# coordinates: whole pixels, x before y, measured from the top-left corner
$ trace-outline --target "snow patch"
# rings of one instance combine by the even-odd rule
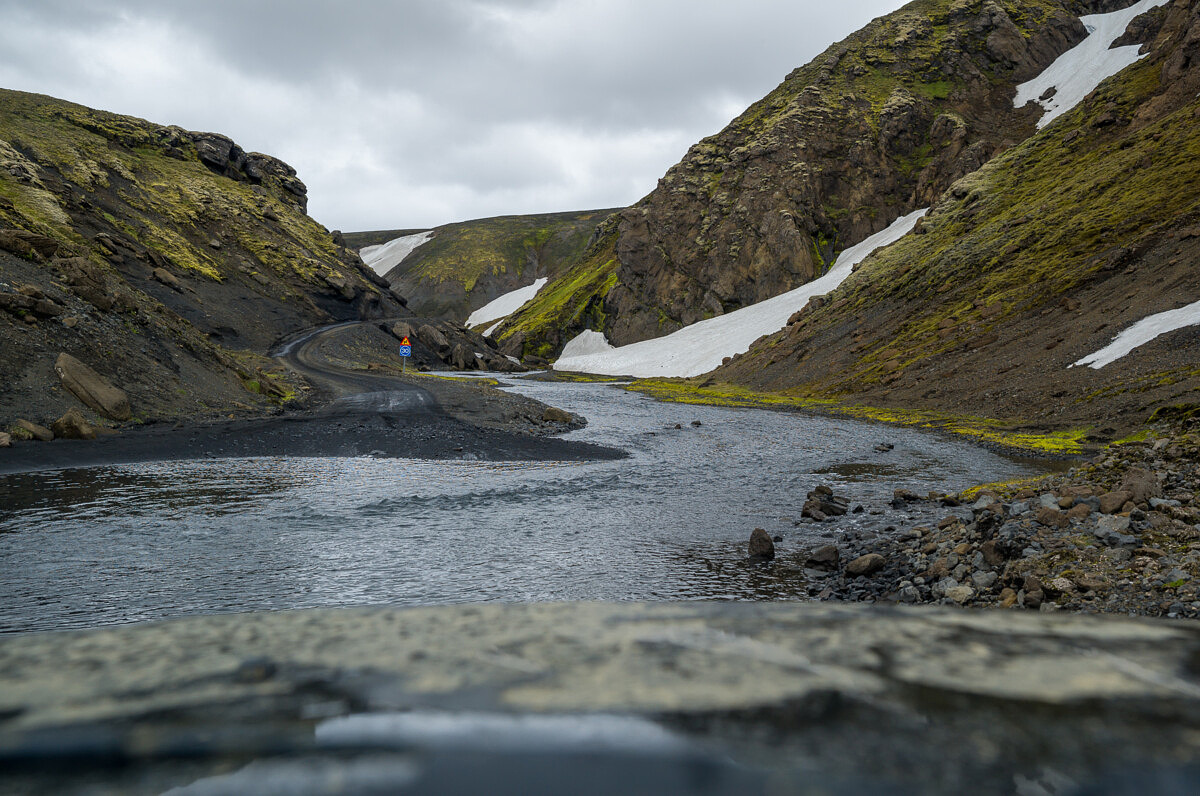
[[[381,245],[369,246],[359,249],[359,255],[366,265],[382,276],[398,265],[414,250],[429,240],[433,234],[432,230],[394,239]]]
[[[555,370],[607,375],[624,375],[636,377],[689,377],[708,372],[721,365],[723,358],[746,352],[755,340],[782,329],[792,314],[804,306],[811,297],[831,292],[850,274],[854,266],[876,249],[891,244],[907,234],[928,209],[922,209],[898,219],[886,229],[843,251],[829,271],[821,277],[794,290],[730,313],[695,323],[664,337],[613,348],[599,332],[585,331],[568,342],[554,366]]]
[[[466,322],[467,327],[472,328],[493,321],[502,321],[508,316],[520,308],[534,297],[549,280],[541,277],[532,284],[507,293],[497,298],[470,314]],[[484,332],[485,336],[491,334],[500,324],[496,323]]]
[[[1151,315],[1137,322],[1120,333],[1106,346],[1098,351],[1075,362],[1070,366],[1087,365],[1094,369],[1099,369],[1124,356],[1136,348],[1157,338],[1159,335],[1192,325],[1200,325],[1200,300],[1180,308]]]
[[[1032,81],[1018,85],[1013,107],[1021,108],[1029,101],[1037,101],[1047,111],[1037,123],[1039,130],[1078,104],[1104,80],[1132,64],[1142,57],[1138,53],[1139,45],[1124,46],[1110,49],[1112,43],[1122,35],[1133,19],[1151,9],[1165,4],[1169,0],[1141,0],[1131,7],[1107,14],[1086,15],[1079,18],[1089,33],[1083,41],[1062,55]],[[1054,95],[1045,100],[1038,99],[1051,88],[1057,89]]]

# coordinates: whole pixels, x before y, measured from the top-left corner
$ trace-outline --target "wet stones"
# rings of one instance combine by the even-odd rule
[[[886,561],[882,555],[875,553],[869,553],[859,557],[848,563],[845,570],[847,575],[854,576],[868,576],[873,574],[884,568]]]
[[[748,545],[748,554],[752,560],[765,561],[772,560],[775,556],[775,545],[770,535],[762,528],[755,528],[750,537]]]
[[[823,571],[833,571],[838,568],[840,561],[840,553],[838,549],[835,545],[825,545],[815,549],[807,556],[804,564],[806,568]]]
[[[824,520],[830,517],[843,516],[849,511],[849,500],[834,495],[831,488],[823,484],[808,493],[806,501],[802,509],[801,516],[818,521]]]

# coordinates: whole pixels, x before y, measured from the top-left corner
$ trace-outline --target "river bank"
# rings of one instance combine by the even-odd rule
[[[1142,439],[1116,444],[1066,472],[979,487],[956,494],[923,496],[897,490],[895,504],[924,504],[941,513],[936,521],[868,539],[847,539],[844,544],[794,554],[813,581],[808,591],[820,599],[922,603],[1000,608],[1200,618],[1200,437],[1193,433],[1162,429]]]

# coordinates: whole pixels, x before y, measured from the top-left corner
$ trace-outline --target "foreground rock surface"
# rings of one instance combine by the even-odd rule
[[[526,781],[541,768],[569,775],[576,762],[563,738],[539,739],[530,722],[565,721],[591,740],[586,750],[613,764],[609,778],[631,770],[630,747],[643,746],[635,759],[709,765],[714,793],[736,792],[721,761],[730,758],[757,793],[767,778],[796,786],[790,792],[1010,793],[1021,783],[1057,782],[1061,793],[1088,781],[1112,784],[1123,770],[1135,771],[1145,785],[1200,759],[1192,739],[1200,721],[1200,688],[1193,663],[1200,648],[1200,628],[1190,623],[1017,613],[808,604],[581,604],[330,610],[214,616],[94,631],[36,634],[0,639],[0,760],[14,785],[68,792],[116,778],[131,792],[152,792],[220,775],[244,780],[206,780],[211,793],[262,787],[264,772],[285,775],[298,759],[353,780],[355,755],[409,762],[424,777],[436,776],[436,761],[448,743],[459,766],[483,766],[491,727],[506,727],[505,759],[523,761]],[[612,722],[634,722],[638,738],[601,744],[590,733]],[[450,743],[431,729],[458,727]]]

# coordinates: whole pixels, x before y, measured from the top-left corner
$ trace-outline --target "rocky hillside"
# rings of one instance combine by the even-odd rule
[[[1106,346],[1116,333],[1147,316],[1200,300],[1200,36],[1200,6],[1178,0],[1139,18],[1131,27],[1149,55],[1100,86],[1084,103],[950,188],[911,236],[870,258],[834,293],[810,304],[784,331],[764,339],[710,377],[766,389],[832,396],[880,406],[920,407],[1026,421],[1039,427],[1090,426],[1099,440],[1137,426],[1154,414],[1193,414],[1200,405],[1200,327],[1186,327],[1164,335],[1100,369],[1070,365]]]
[[[298,385],[262,356],[281,337],[296,330],[340,320],[407,315],[402,300],[331,233],[305,214],[306,188],[290,166],[270,156],[245,152],[224,135],[194,132],[91,109],[42,96],[4,90],[0,92],[0,372],[0,428],[19,418],[46,423],[79,404],[54,366],[64,352],[128,394],[133,419],[257,411],[292,397]]]
[[[1013,109],[1014,86],[1036,75],[1087,34],[1077,15],[1129,3],[1073,0],[917,0],[874,22],[787,76],[783,83],[717,134],[696,144],[649,196],[611,221],[584,261],[499,332],[513,347],[547,356],[584,327],[602,330],[615,346],[663,335],[690,323],[771,297],[820,276],[841,250],[886,227],[895,217],[933,202],[951,183],[1032,134],[1041,109]]]
[[[590,243],[598,225],[616,211],[610,209],[548,214],[497,217],[443,225],[434,229],[432,237],[385,275],[389,283],[409,300],[409,306],[419,315],[462,322],[475,310],[502,295],[530,284],[537,278],[557,276],[577,261]],[[382,239],[379,233],[354,233],[346,238],[367,245],[384,243],[397,235]]]

